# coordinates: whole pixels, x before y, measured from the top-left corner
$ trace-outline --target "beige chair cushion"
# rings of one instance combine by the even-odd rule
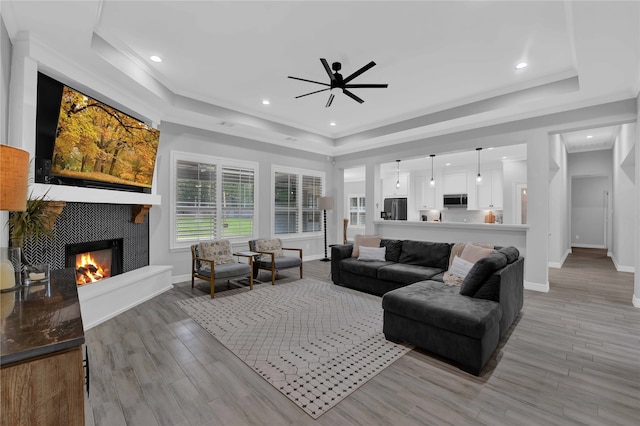
[[[230,241],[225,239],[209,241],[199,243],[198,252],[199,257],[205,259],[214,261],[214,265],[228,264],[237,262],[233,257],[233,253]],[[202,269],[209,270],[209,264],[203,261],[202,265]]]
[[[352,257],[358,258],[360,253],[359,252],[359,247],[369,247],[378,248],[380,247],[381,237],[378,235],[369,235],[371,236],[357,234],[354,239],[354,244],[352,252]]]
[[[256,248],[256,251],[260,252],[264,252],[273,253],[275,257],[282,257],[283,255],[281,240],[279,238],[269,239],[270,240],[263,239],[257,240],[255,244]]]

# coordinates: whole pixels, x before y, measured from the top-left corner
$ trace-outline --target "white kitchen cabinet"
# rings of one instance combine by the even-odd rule
[[[438,191],[437,191],[436,187],[431,187],[429,183],[431,178],[423,177],[419,177],[416,181],[416,190],[415,194],[417,202],[416,201],[416,206],[419,210],[434,209],[442,209],[442,196],[438,201],[437,195]]]
[[[503,173],[502,169],[492,169],[481,172],[482,176],[482,184],[477,186],[478,192],[478,209],[503,209]]]
[[[443,194],[465,194],[468,192],[467,187],[467,172],[457,172],[455,173],[445,173],[443,176]]]
[[[396,175],[387,177],[383,179],[383,198],[394,197],[406,197],[409,192],[409,174],[405,173],[401,173],[398,178]],[[397,188],[397,183],[399,181],[400,185]]]

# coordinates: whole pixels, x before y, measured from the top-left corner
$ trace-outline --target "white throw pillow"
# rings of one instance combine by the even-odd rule
[[[385,261],[386,247],[380,247],[376,248],[370,247],[360,246],[359,251],[359,255],[358,260],[369,261]]]
[[[464,279],[474,265],[474,263],[468,261],[460,257],[456,256],[453,261],[451,266],[449,270],[450,274],[455,275],[463,279]]]

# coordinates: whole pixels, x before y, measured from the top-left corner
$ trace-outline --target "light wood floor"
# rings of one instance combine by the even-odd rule
[[[228,351],[175,305],[176,300],[207,294],[207,283],[201,282],[194,291],[185,283],[86,332],[91,361],[91,393],[86,403],[87,425],[308,425],[438,425],[442,424],[535,425],[572,424],[615,425],[638,425],[640,417],[640,309],[632,307],[633,274],[617,272],[603,250],[574,249],[562,269],[550,269],[550,293],[526,291],[524,309],[506,342],[502,343],[480,377],[471,376],[422,350],[411,351],[317,420],[312,419]],[[312,260],[304,265],[306,277],[329,281],[329,264]],[[296,272],[282,271],[279,283],[295,280]]]

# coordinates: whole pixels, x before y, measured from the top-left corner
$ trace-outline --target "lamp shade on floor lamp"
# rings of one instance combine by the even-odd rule
[[[327,255],[327,232],[326,211],[334,209],[334,201],[332,197],[320,197],[318,203],[319,209],[323,210],[324,218],[324,257],[321,261],[328,261],[330,260]]]

